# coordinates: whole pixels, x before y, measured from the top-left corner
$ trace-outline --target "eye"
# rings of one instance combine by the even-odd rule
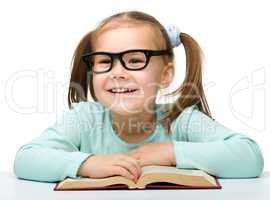
[[[109,59],[105,59],[101,60],[98,60],[97,63],[102,64],[107,64],[111,62],[111,60]]]
[[[133,58],[134,59],[130,59],[129,62],[129,63],[133,64],[137,63],[141,63],[145,61],[142,60]]]

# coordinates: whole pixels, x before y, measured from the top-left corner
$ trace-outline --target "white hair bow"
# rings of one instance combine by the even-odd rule
[[[165,25],[164,27],[167,32],[168,35],[172,46],[173,48],[179,46],[181,43],[180,37],[180,33],[181,33],[178,27],[174,26],[175,25],[167,24],[169,25]]]

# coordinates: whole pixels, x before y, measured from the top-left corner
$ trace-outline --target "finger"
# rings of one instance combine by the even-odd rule
[[[131,161],[125,160],[121,160],[117,162],[116,165],[121,165],[119,166],[123,167],[131,173],[134,177],[135,178],[137,179],[139,175],[139,171],[138,173],[136,166],[134,166],[134,165]]]
[[[127,159],[136,167],[138,174],[138,178],[141,174],[141,168],[140,163],[138,159],[134,159],[133,157],[127,157]]]
[[[119,175],[127,178],[133,180],[134,178],[134,177],[126,168],[119,165],[116,165],[112,167],[114,172],[114,175]]]
[[[120,163],[120,165],[124,167],[133,174],[133,176],[137,179],[139,176],[139,171],[138,171],[136,166],[132,161],[128,160],[121,160]]]
[[[127,161],[132,163],[137,170],[137,176],[135,176],[136,178],[140,176],[141,174],[141,168],[140,164],[139,159],[136,159],[131,156],[126,155],[129,153],[131,154],[132,152],[132,154],[136,153],[136,150],[132,150],[124,154],[116,154],[117,156],[116,161],[117,163],[117,160],[127,160]]]

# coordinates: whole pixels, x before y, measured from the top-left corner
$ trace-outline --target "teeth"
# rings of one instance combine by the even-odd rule
[[[133,91],[133,89],[125,88],[115,88],[111,89],[112,92],[117,93],[129,92]]]

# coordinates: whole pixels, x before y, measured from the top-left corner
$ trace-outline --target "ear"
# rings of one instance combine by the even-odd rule
[[[173,80],[174,74],[174,66],[172,62],[169,62],[168,64],[164,66],[161,76],[160,88],[162,89],[168,87]]]

